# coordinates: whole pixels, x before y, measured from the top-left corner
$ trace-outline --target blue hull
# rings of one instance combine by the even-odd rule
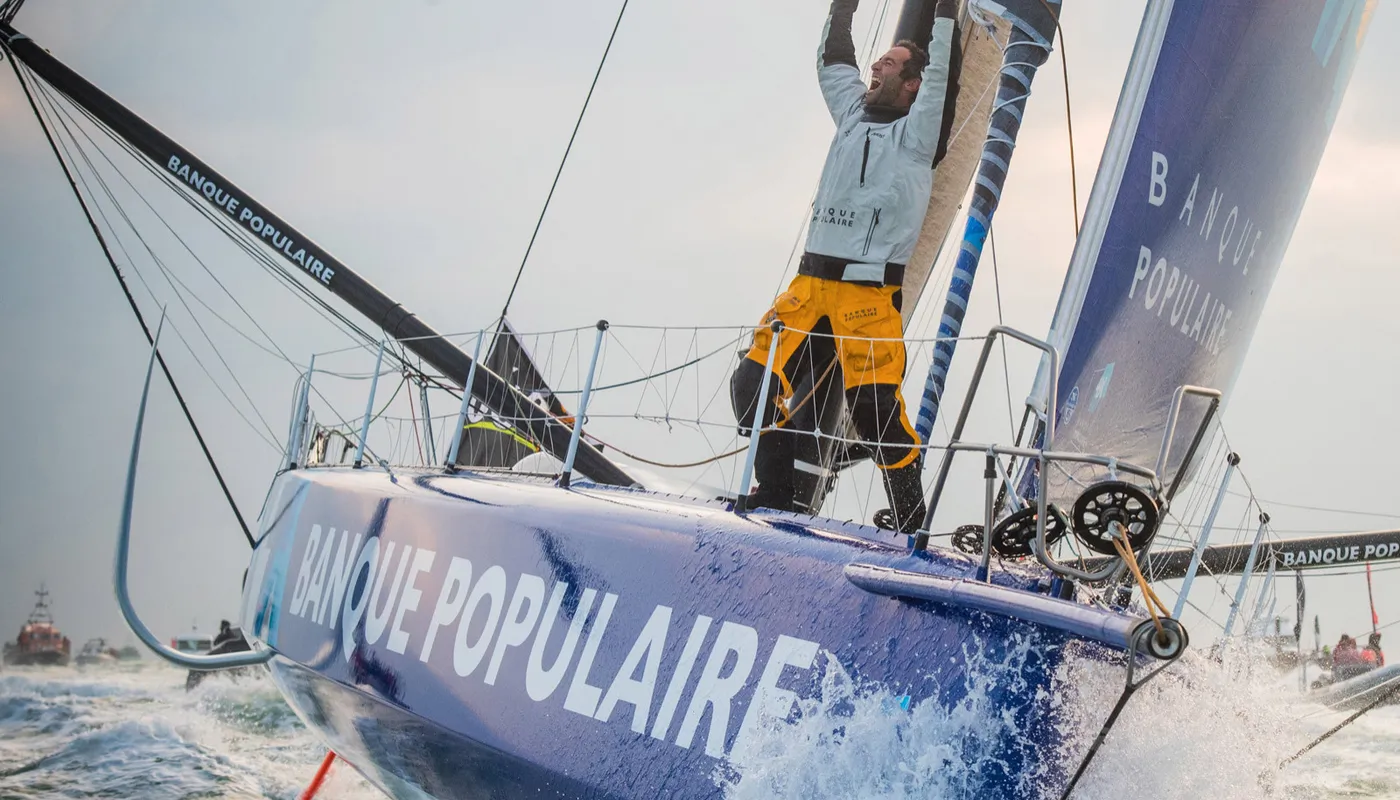
[[[977,564],[952,551],[911,552],[883,531],[785,514],[734,515],[713,504],[620,490],[574,490],[479,476],[401,475],[393,481],[381,471],[315,470],[283,474],[272,491],[245,590],[243,628],[279,654],[271,673],[298,713],[329,745],[394,797],[716,797],[748,754],[781,741],[783,728],[819,711],[836,718],[861,698],[879,698],[894,723],[923,707],[975,709],[981,721],[950,746],[947,758],[965,770],[961,786],[986,796],[1037,797],[1063,782],[1065,761],[1049,701],[1053,678],[1071,643],[1086,640],[1085,630],[1122,629],[1126,617],[1048,598],[1040,571],[996,570],[997,591],[1041,609],[1016,618],[918,594],[921,580],[970,578]],[[1080,624],[1055,625],[1060,613]]]

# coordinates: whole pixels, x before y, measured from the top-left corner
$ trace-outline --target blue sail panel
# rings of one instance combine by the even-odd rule
[[[1076,251],[1075,266],[1092,267],[1087,280],[1070,272],[1052,339],[1063,343],[1054,449],[1103,453],[1149,467],[1156,461],[1176,389],[1187,384],[1220,389],[1228,399],[1315,174],[1374,5],[1374,0],[1254,0],[1228,3],[1180,0],[1149,4],[1147,19],[1166,19],[1158,41],[1138,53],[1157,51],[1131,134],[1131,144],[1117,180],[1100,175],[1089,210],[1107,217],[1097,228],[1090,219]],[[1169,481],[1181,468],[1191,438],[1206,412],[1208,401],[1187,398],[1163,480]],[[1051,476],[1052,487],[1066,484],[1065,475]]]

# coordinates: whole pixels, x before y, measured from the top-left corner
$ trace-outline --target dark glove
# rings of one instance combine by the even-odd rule
[[[959,0],[938,0],[935,10],[935,18],[957,19],[959,6]]]

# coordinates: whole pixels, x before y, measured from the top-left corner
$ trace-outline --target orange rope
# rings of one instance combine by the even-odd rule
[[[1142,573],[1131,546],[1126,541],[1126,533],[1112,539],[1115,548],[1135,577],[1142,592],[1148,612],[1160,636],[1165,634],[1164,628],[1159,615],[1170,618],[1170,614],[1165,605],[1151,588]]]

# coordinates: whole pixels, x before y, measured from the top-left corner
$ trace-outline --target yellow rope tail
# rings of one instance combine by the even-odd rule
[[[1157,630],[1159,635],[1164,635],[1164,628],[1159,615],[1170,618],[1170,613],[1165,605],[1155,593],[1146,580],[1137,561],[1136,556],[1131,547],[1126,541],[1126,534],[1112,538],[1114,546],[1135,577],[1141,590],[1150,616]]]

